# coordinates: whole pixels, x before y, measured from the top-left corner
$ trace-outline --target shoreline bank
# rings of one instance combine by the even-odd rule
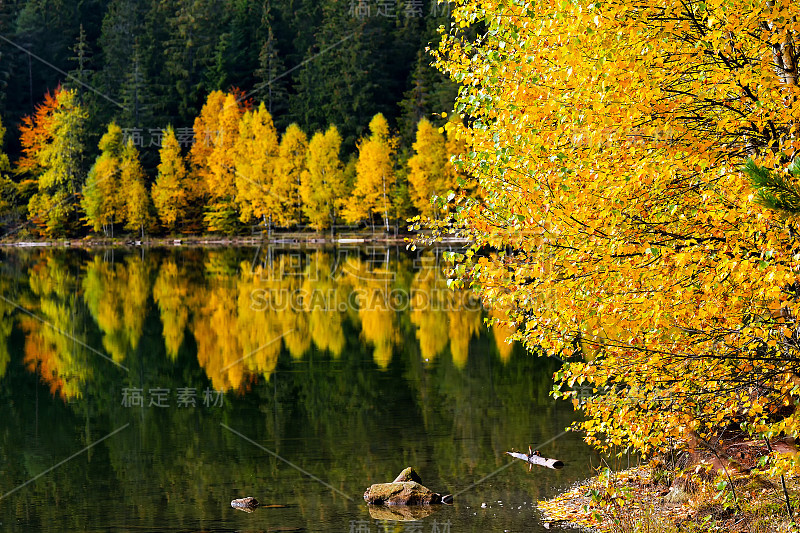
[[[56,239],[36,240],[18,240],[0,241],[0,248],[76,247],[210,247],[243,246],[252,247],[266,245],[308,247],[317,247],[351,245],[397,245],[410,246],[467,246],[471,241],[456,238],[446,239],[431,245],[416,243],[418,235],[408,234],[397,235],[345,233],[333,236],[314,233],[292,233],[268,236],[240,236],[228,237],[212,235],[200,236],[157,237],[141,239],[134,239],[129,237],[111,238]]]
[[[702,483],[691,493],[668,486],[647,466],[638,466],[604,475],[599,475],[576,484],[551,499],[537,502],[537,506],[547,527],[555,526],[590,533],[691,533],[709,532],[794,533],[800,531],[800,527],[789,519],[777,485],[768,488],[750,478],[744,477],[735,479],[739,509],[738,513],[730,502],[724,502],[715,497],[716,489],[708,483]],[[800,494],[800,479],[791,477],[787,479],[791,499],[796,502]]]

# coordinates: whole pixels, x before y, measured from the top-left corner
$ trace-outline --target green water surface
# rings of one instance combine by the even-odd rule
[[[488,329],[483,320],[490,314],[467,294],[450,293],[441,272],[441,250],[409,254],[401,247],[346,248],[176,249],[18,249],[0,252],[0,531],[286,531],[462,533],[468,531],[544,531],[535,503],[588,476],[597,460],[576,434],[561,434],[575,417],[570,405],[548,397],[556,361],[531,356],[519,347],[503,343],[504,332]],[[362,500],[370,483],[389,481],[406,466],[414,466],[429,489],[457,495],[454,502],[414,521],[389,520]],[[527,450],[528,444],[568,464],[563,470],[529,469],[503,454],[513,448]],[[269,506],[248,514],[231,508],[230,500],[251,495]]]

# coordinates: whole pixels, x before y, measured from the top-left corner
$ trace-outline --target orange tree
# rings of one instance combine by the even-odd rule
[[[474,247],[466,254],[454,254],[453,284],[471,286],[494,308],[508,313],[507,324],[528,347],[561,356],[566,362],[556,375],[557,385],[587,416],[577,424],[590,443],[603,448],[622,447],[650,453],[687,445],[691,440],[716,438],[732,423],[753,435],[799,434],[800,414],[791,409],[800,394],[798,270],[800,262],[793,211],[767,208],[765,198],[781,197],[781,184],[797,185],[789,168],[800,147],[797,126],[800,109],[797,62],[800,8],[788,1],[714,0],[613,0],[600,3],[544,0],[540,2],[461,0],[455,8],[453,30],[443,34],[436,63],[462,86],[455,107],[467,124],[455,127],[470,149],[458,164],[477,182],[480,201],[456,196],[445,230],[473,239]],[[773,178],[753,181],[742,168],[750,158],[750,172]],[[591,395],[576,395],[575,387],[586,387]],[[482,29],[477,39],[467,37],[477,27]]]

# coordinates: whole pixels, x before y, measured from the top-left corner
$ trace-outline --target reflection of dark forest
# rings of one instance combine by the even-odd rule
[[[432,486],[463,487],[507,462],[503,450],[548,439],[570,423],[570,407],[556,404],[547,397],[554,365],[504,343],[482,323],[486,314],[467,296],[448,292],[432,252],[410,257],[393,249],[296,252],[240,250],[152,250],[141,255],[114,250],[86,252],[51,249],[5,253],[0,278],[0,342],[0,393],[5,410],[0,422],[2,494],[125,424],[131,426],[1,502],[6,524],[62,521],[64,529],[81,528],[87,523],[152,526],[168,518],[177,528],[220,517],[231,498],[245,493],[291,505],[292,526],[310,528],[320,513],[350,511],[337,528],[345,531],[349,519],[360,518],[359,496],[369,483],[391,477],[410,463],[418,467]],[[528,503],[555,484],[578,478],[584,471],[545,473],[549,485],[533,484],[520,467],[504,474],[503,491],[526,491]],[[354,505],[221,427],[222,422],[356,498]],[[550,444],[547,450],[583,467],[586,453],[573,436]],[[148,407],[150,388],[169,389],[168,408]],[[123,406],[123,390],[143,389],[144,408]],[[197,390],[196,407],[178,406],[176,391],[183,387]],[[118,521],[99,517],[100,498],[119,507]],[[204,405],[205,389],[224,391],[222,406]],[[14,307],[11,301],[34,314],[38,319]],[[70,504],[69,519],[60,507]]]

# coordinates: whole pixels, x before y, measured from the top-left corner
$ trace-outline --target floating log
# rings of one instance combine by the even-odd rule
[[[553,469],[560,469],[565,466],[562,461],[555,459],[542,457],[535,452],[530,454],[526,454],[518,452],[506,452],[508,455],[526,462],[530,465],[535,465]]]

